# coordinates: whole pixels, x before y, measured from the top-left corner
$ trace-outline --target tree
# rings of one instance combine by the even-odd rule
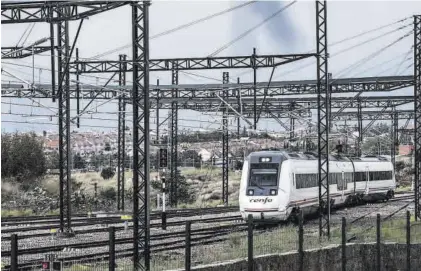
[[[57,152],[52,152],[47,155],[46,156],[46,167],[49,169],[59,169],[60,165],[59,160],[59,153]]]
[[[191,203],[195,200],[194,191],[190,191],[192,190],[186,180],[185,176],[180,174],[180,171],[177,171],[178,178],[177,189],[177,196],[178,200],[182,203]]]
[[[201,158],[199,154],[195,151],[193,150],[187,150],[178,154],[178,161],[179,165],[183,165],[196,167],[200,167],[201,163]]]
[[[177,179],[176,192],[177,190],[177,198],[179,203],[192,203],[195,199],[194,193],[187,182],[185,176],[181,175],[179,170],[178,169],[177,174],[178,178]],[[170,181],[170,177],[168,172],[166,179]],[[168,183],[167,182],[167,187],[170,188],[172,184]]]
[[[101,176],[104,180],[111,179],[115,174],[115,173],[112,168],[108,167],[107,168],[103,168],[101,172]]]
[[[111,147],[109,142],[107,142],[106,141],[104,150],[107,151],[111,151]]]
[[[91,163],[95,168],[99,168],[103,166],[108,164],[109,166],[109,157],[103,154],[93,154],[91,157]]]
[[[43,149],[43,143],[41,139],[37,137],[35,133],[30,133],[20,134],[16,133],[12,135],[6,134],[2,136],[2,177],[18,177],[19,181],[23,182],[28,180],[32,181],[35,178],[44,175],[46,171],[46,158]]]
[[[76,169],[82,169],[86,168],[86,162],[81,156],[78,152],[77,154],[73,156],[73,161],[75,170]]]

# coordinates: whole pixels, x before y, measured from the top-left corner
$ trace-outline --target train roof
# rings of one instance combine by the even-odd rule
[[[259,157],[266,157],[264,156],[275,157],[284,160],[317,160],[318,156],[317,152],[301,152],[282,150],[261,150],[263,151],[258,151],[250,153],[248,157],[249,159],[253,160]],[[381,156],[375,156],[353,157],[349,157],[341,155],[329,155],[329,161],[333,161],[350,162],[350,161],[357,162],[389,162],[388,158]]]

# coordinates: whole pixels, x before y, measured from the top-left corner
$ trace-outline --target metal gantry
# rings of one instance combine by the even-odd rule
[[[117,144],[118,142],[117,151],[117,209],[124,211],[125,207],[124,199],[125,197],[125,183],[124,179],[125,167],[125,136],[126,100],[126,96],[125,92],[120,90],[118,101],[118,131]],[[119,86],[123,88],[126,84],[126,55],[120,55],[119,57],[120,61]]]
[[[325,235],[330,236],[330,206],[329,183],[329,118],[329,95],[328,77],[327,24],[327,16],[326,1],[316,1],[316,13],[317,61],[317,100],[318,106],[317,111],[318,143],[318,175],[319,197],[319,236]]]
[[[229,154],[228,146],[229,142],[228,119],[229,109],[227,104],[223,103],[223,107],[222,130],[222,197],[224,205],[228,206],[228,176],[229,158],[228,154]],[[223,84],[229,83],[229,72],[223,72]],[[226,89],[222,93],[221,97],[226,101],[228,94],[228,89]]]
[[[414,124],[415,124],[414,128],[415,134],[414,138],[415,144],[415,182],[414,186],[415,196],[415,215],[416,219],[421,219],[421,169],[420,165],[421,161],[421,15],[415,15],[414,18],[414,100],[414,111],[415,119]]]
[[[241,112],[241,91],[239,87],[235,92],[235,93],[237,100],[237,107],[236,107],[238,112]],[[240,115],[236,115],[237,131],[237,139],[241,138],[240,137],[240,123],[241,125]],[[237,80],[237,84],[240,84],[240,79],[238,76]],[[229,96],[229,93],[228,94]]]
[[[362,107],[361,98],[358,98],[357,101],[357,120],[358,134],[357,145],[356,143],[357,148],[356,153],[357,157],[360,157],[361,155],[361,151],[363,139],[363,134],[362,111]]]
[[[257,105],[256,98],[257,86],[256,88],[257,80],[257,69],[256,52],[256,48],[253,48],[253,52],[251,60],[253,62],[251,62],[253,70],[253,98],[254,96],[253,107],[254,111],[253,118],[253,129],[256,129],[257,127]]]
[[[150,221],[149,199],[150,189],[150,144],[149,131],[150,129],[149,120],[150,109],[149,98],[149,14],[149,1],[143,2],[131,2],[132,14],[132,47],[133,87],[132,94],[133,116],[133,203],[133,265],[133,270],[150,270],[150,253],[149,249]]]
[[[316,56],[313,54],[292,54],[278,55],[274,54],[272,55],[263,55],[241,56],[217,57],[183,58],[159,59],[151,59],[149,62],[149,67],[150,71],[171,71],[175,66],[179,70],[197,70],[220,69],[263,68],[267,68],[286,64]],[[118,72],[119,68],[118,61],[112,60],[98,60],[94,61],[81,61],[71,63],[71,73],[76,71],[76,65],[80,65],[79,70],[84,73],[110,73]],[[132,70],[132,63],[128,62],[127,68],[128,72]]]
[[[169,139],[170,143],[170,205],[176,208],[178,201],[178,141],[178,102],[175,100],[171,102],[170,123],[169,121],[170,126],[170,132],[171,134]],[[172,80],[172,85],[178,85],[179,79],[179,73],[177,67],[174,67],[171,72]],[[177,88],[173,91],[173,95],[172,99],[177,99],[178,95]]]
[[[58,90],[59,122],[59,152],[60,174],[60,232],[65,235],[68,235],[73,233],[71,226],[71,166],[72,162],[70,138],[70,75],[67,68],[67,64],[70,60],[69,35],[69,25],[68,21],[61,21],[57,23],[58,45],[58,72],[59,86]],[[68,8],[64,6],[60,12],[65,13]]]
[[[254,98],[254,89],[253,82],[239,83],[235,84],[228,84],[224,86],[221,84],[185,84],[176,86],[170,85],[150,85],[150,97],[155,100],[159,95],[160,99],[171,98],[176,87],[179,98],[188,99],[199,99],[206,100],[211,98],[216,99],[214,92],[226,88],[237,90],[237,92],[228,92],[229,98]],[[382,77],[342,78],[331,80],[330,84],[332,93],[373,92],[382,92],[391,91],[414,86],[413,76],[386,76]],[[317,80],[298,80],[294,81],[284,81],[262,82],[257,83],[256,94],[257,98],[266,96],[271,99],[288,99],[288,95],[307,94],[316,94],[317,84]],[[20,83],[12,83],[8,84],[2,83],[2,97],[19,98],[53,98],[52,84],[35,84],[35,89]],[[81,85],[80,90],[81,98],[86,99],[111,99],[119,86],[108,85],[106,89],[100,86]],[[71,98],[75,100],[76,96],[75,86],[71,85]],[[131,99],[131,93],[127,92],[127,98]],[[133,86],[127,85],[127,90]],[[342,97],[332,97],[333,100]],[[355,104],[357,99],[349,105]],[[413,101],[413,94],[411,98]]]
[[[1,23],[4,24],[29,23],[37,23],[53,22],[55,23],[72,20],[76,20],[84,18],[123,6],[131,2],[129,1],[32,1],[13,1],[7,2],[5,1],[1,6]]]
[[[396,149],[399,144],[398,141],[398,123],[399,121],[398,114],[395,107],[393,107],[391,118],[391,161],[393,165],[393,166],[395,170],[396,153],[397,155]]]

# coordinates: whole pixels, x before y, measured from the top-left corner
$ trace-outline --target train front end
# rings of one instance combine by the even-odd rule
[[[241,214],[244,220],[248,220],[249,215],[252,215],[254,221],[266,223],[275,222],[286,220],[288,216],[287,209],[288,196],[285,189],[280,189],[281,179],[281,168],[283,157],[277,152],[257,152],[249,155],[244,163],[240,187],[240,193],[239,197],[240,209]]]

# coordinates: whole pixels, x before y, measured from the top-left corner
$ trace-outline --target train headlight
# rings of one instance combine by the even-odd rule
[[[250,189],[248,191],[248,195],[251,195],[249,196],[254,195],[254,190]]]
[[[270,190],[270,195],[276,195],[277,194],[277,190],[273,189]]]
[[[269,157],[261,157],[260,160],[260,162],[271,162],[271,158]]]

